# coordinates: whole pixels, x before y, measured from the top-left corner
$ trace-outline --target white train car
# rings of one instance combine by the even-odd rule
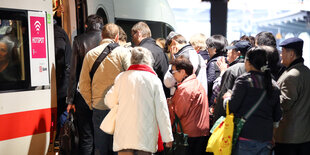
[[[144,21],[151,27],[153,38],[164,37],[172,30],[175,25],[172,12],[166,0],[57,0],[1,0],[0,3],[0,127],[0,154],[7,155],[19,155],[28,154],[32,155],[53,154],[53,141],[56,128],[57,99],[56,92],[55,62],[54,43],[53,20],[53,9],[59,5],[63,6],[63,11],[61,19],[62,26],[67,33],[71,42],[75,36],[84,32],[87,15],[97,14],[103,17],[105,23],[115,23],[123,27],[130,39],[130,30],[133,25],[139,21]]]

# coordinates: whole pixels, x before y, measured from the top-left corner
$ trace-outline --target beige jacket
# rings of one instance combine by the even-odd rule
[[[89,73],[95,61],[108,44],[114,41],[110,39],[103,39],[102,44],[91,50],[87,53],[83,61],[80,77],[79,86],[79,90],[84,99],[91,109],[93,108],[101,110],[105,110],[109,108],[104,104],[104,98],[109,89],[111,88],[117,75],[123,71],[127,70],[130,65],[130,59],[131,55],[129,49],[120,46],[114,49],[102,62],[99,66],[94,75],[91,83],[91,81]]]

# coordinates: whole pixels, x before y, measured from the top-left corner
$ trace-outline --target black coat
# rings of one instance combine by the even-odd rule
[[[100,44],[100,42],[102,39],[101,34],[101,30],[93,29],[91,29],[86,32],[74,38],[72,55],[71,60],[71,64],[70,79],[68,88],[68,92],[67,103],[72,104],[75,92],[76,92],[77,84],[78,83],[81,70],[83,62],[84,56],[85,56],[87,52],[96,47]]]
[[[165,73],[167,72],[168,68],[169,65],[167,56],[163,51],[156,43],[154,39],[150,38],[146,38],[141,41],[139,46],[143,47],[151,51],[152,55],[153,55],[154,61],[153,68],[156,73],[162,82],[164,90],[166,97],[170,97],[170,90],[166,87],[164,86],[163,82]]]
[[[214,102],[215,97],[212,92],[213,85],[215,80],[220,76],[220,72],[221,72],[219,68],[216,63],[218,59],[222,57],[223,56],[218,55],[214,55],[208,62],[206,66],[207,66],[207,70],[206,68],[207,73],[208,89],[208,94],[209,106],[211,106]]]
[[[222,76],[221,82],[220,91],[216,99],[217,102],[214,107],[214,117],[213,122],[214,122],[221,116],[225,116],[226,114],[226,113],[223,107],[223,96],[228,90],[232,90],[233,87],[236,79],[241,75],[246,72],[245,68],[244,63],[238,63],[230,67],[226,70]]]
[[[54,25],[54,31],[55,51],[56,71],[57,95],[57,98],[62,98],[67,96],[67,90],[69,77],[70,71],[71,51],[71,45],[68,36],[64,30],[59,26],[55,24]]]

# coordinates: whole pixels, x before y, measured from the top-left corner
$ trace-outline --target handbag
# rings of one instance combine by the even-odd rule
[[[232,139],[234,127],[234,121],[233,123],[234,117],[233,113],[229,114],[229,107],[227,102],[226,107],[226,116],[225,118],[214,130],[208,141],[208,146],[207,144],[206,152],[213,152],[214,154],[215,155],[223,154],[227,155],[231,154],[232,148]]]
[[[118,106],[120,105],[115,105],[106,116],[103,120],[100,126],[100,129],[104,131],[106,133],[112,135],[114,134],[116,119],[117,112],[118,110]]]
[[[75,119],[75,115],[72,109],[68,114],[66,121],[63,126],[60,130],[59,139],[59,144],[60,148],[59,153],[61,155],[71,155],[78,154],[79,146],[79,139],[77,127],[77,123]]]
[[[239,118],[235,118],[234,121],[235,124],[233,136],[233,147],[234,147],[236,143],[240,133],[246,121],[257,108],[258,107],[265,96],[266,95],[266,91],[264,91],[262,95],[261,95],[259,99],[255,104],[244,116],[244,117]]]
[[[165,148],[165,154],[168,155],[188,155],[189,153],[188,135],[183,132],[183,129],[180,120],[176,114],[175,115],[175,120],[172,126],[173,130],[173,134],[174,140],[173,144],[171,148]],[[178,126],[179,124],[180,132],[178,132],[178,131]]]

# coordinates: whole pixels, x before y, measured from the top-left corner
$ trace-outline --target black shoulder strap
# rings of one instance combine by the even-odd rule
[[[197,54],[199,62],[197,69],[195,73],[196,77],[197,77],[201,68],[201,64],[200,66],[201,62],[201,60],[199,54]]]
[[[117,43],[111,43],[106,46],[106,47],[97,58],[95,61],[89,74],[90,74],[91,81],[92,81],[94,74],[99,66],[100,64],[110,52],[114,49],[120,45]]]

